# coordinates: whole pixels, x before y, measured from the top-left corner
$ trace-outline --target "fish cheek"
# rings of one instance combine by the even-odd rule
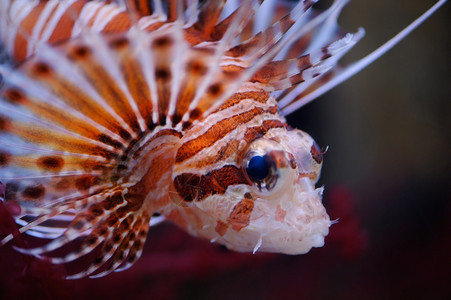
[[[254,208],[254,201],[248,198],[244,198],[244,199],[235,205],[227,220],[230,225],[232,229],[238,232],[250,224],[250,219],[252,212]]]

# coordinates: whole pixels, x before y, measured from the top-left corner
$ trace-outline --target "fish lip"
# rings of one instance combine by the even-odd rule
[[[316,190],[315,183],[307,176],[305,176],[302,172],[300,175],[299,173],[298,179],[299,185],[302,192],[306,192],[308,193],[315,192]]]

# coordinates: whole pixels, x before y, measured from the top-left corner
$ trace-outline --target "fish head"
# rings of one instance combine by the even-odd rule
[[[302,254],[307,252],[313,247],[322,247],[331,223],[322,202],[322,188],[314,188],[320,174],[323,154],[313,139],[304,131],[284,127],[268,129],[262,136],[247,143],[245,138],[237,138],[238,142],[234,147],[237,153],[233,156],[233,160],[222,159],[221,163],[211,164],[209,169],[196,174],[192,168],[189,173],[177,174],[174,179],[175,193],[182,197],[184,205],[180,209],[190,225],[186,229],[193,234],[218,242],[235,251],[248,252],[262,251],[289,254]],[[198,161],[199,167],[206,161]],[[227,151],[220,150],[224,156]]]

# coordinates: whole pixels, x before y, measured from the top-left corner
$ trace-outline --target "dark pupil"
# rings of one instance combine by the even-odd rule
[[[260,156],[255,156],[250,159],[250,160],[246,169],[247,173],[252,179],[257,180],[262,180],[266,178],[268,176],[269,172],[269,165],[267,161],[264,157]]]

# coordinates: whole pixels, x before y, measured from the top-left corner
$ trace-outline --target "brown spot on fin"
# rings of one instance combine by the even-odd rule
[[[58,172],[63,168],[64,164],[64,160],[62,157],[54,156],[44,156],[40,158],[39,158],[37,162],[38,166],[43,170],[53,171]]]

